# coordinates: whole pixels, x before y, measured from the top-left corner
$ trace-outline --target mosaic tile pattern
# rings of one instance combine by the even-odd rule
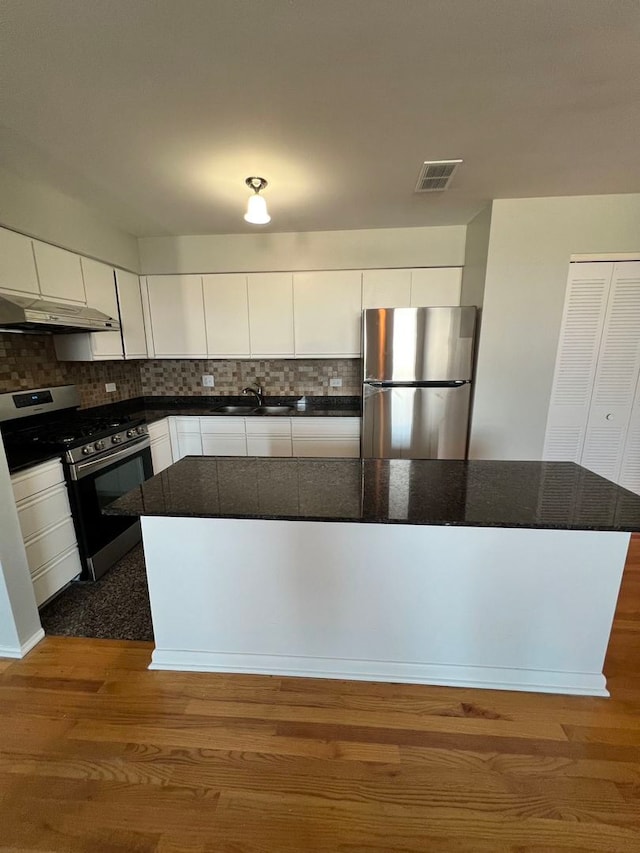
[[[0,393],[51,386],[73,384],[77,385],[82,407],[86,407],[121,401],[142,395],[139,362],[57,362],[52,335],[25,335],[0,333]],[[117,392],[107,393],[104,386],[108,382],[116,382]]]
[[[201,385],[201,376],[208,372],[215,376],[215,395],[237,395],[243,387],[253,384],[262,385],[267,395],[359,396],[361,391],[361,363],[359,359],[261,360],[153,360],[122,362],[58,362],[51,335],[0,334],[0,393],[43,387],[70,384],[77,386],[83,408],[121,401],[135,397],[160,395],[211,396],[212,390]],[[106,393],[104,385],[108,382],[116,382],[117,392]],[[341,377],[343,384],[338,388],[329,387],[332,377]]]
[[[143,395],[147,396],[162,395],[180,395],[209,396],[213,391],[201,385],[201,376],[206,373],[214,374],[216,395],[237,395],[242,388],[252,384],[262,385],[266,394],[271,396],[307,394],[317,396],[359,395],[361,391],[361,361],[357,359],[235,360],[195,360],[152,360],[140,362],[140,371]],[[338,388],[330,387],[330,379],[334,377],[341,377],[343,384]]]

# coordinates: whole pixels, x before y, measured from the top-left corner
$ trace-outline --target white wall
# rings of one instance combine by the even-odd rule
[[[3,443],[0,440],[0,547],[0,655],[19,656],[21,647],[29,642],[41,629],[40,622],[15,505]]]
[[[465,254],[461,293],[461,305],[483,306],[491,222],[492,205],[490,204],[468,223],[466,233]]]
[[[0,225],[94,258],[137,272],[139,263],[137,241],[135,237],[111,225],[94,210],[70,197],[48,187],[29,182],[0,168]]]
[[[464,263],[466,226],[382,229],[342,231],[271,233],[143,238],[139,240],[141,272],[145,274],[341,269],[428,266],[456,266]]]
[[[500,200],[493,202],[483,311],[470,446],[470,458],[509,459],[541,459],[570,255],[579,253],[637,252],[640,248],[640,194]]]

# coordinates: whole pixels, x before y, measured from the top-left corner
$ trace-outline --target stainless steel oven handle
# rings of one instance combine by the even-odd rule
[[[94,472],[108,466],[114,462],[134,455],[141,450],[150,447],[150,438],[146,436],[137,442],[99,459],[92,459],[85,462],[75,464],[71,466],[70,471],[71,479],[75,481],[80,480]]]

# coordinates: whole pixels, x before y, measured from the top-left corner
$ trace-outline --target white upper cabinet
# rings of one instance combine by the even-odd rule
[[[161,275],[163,276],[147,276],[148,301],[154,352],[156,357],[176,358],[207,357],[207,349],[203,299],[202,279],[200,275]]]
[[[331,272],[303,272],[294,274],[295,338],[296,357],[358,357],[361,352],[362,273],[358,271],[335,271]]]
[[[423,307],[456,306],[460,304],[462,275],[462,267],[447,267],[437,268],[429,268],[415,269],[411,270],[411,299],[410,303],[412,307]]]
[[[411,269],[388,269],[386,270],[365,270],[362,274],[362,309],[377,308],[394,308],[411,307]]]
[[[251,357],[275,357],[290,358],[294,356],[293,289],[293,278],[291,273],[266,273],[262,274],[248,274],[247,279],[249,318],[250,347]]]
[[[39,241],[33,241],[33,245],[41,293],[43,297],[47,298],[72,301],[86,304],[85,291],[79,255]]]
[[[0,228],[0,289],[12,291],[27,295],[39,296],[39,286],[31,239],[22,235],[6,229]]]
[[[82,257],[81,263],[84,280],[87,305],[100,311],[117,320],[119,316],[113,268],[104,264]],[[122,341],[120,331],[94,333],[90,334],[91,348],[96,359],[123,359]]]
[[[209,356],[214,358],[237,357],[250,357],[250,352],[247,277],[243,274],[214,274],[203,276],[204,304],[208,352]]]
[[[147,358],[148,356],[139,277],[132,273],[116,269],[115,277],[120,314],[122,337],[124,348],[124,357],[128,359]]]

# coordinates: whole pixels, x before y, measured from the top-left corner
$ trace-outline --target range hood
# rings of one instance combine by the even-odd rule
[[[81,305],[73,305],[30,297],[9,295],[0,293],[0,331],[5,332],[40,334],[45,333],[68,333],[110,331],[120,331],[119,321],[97,310]]]

